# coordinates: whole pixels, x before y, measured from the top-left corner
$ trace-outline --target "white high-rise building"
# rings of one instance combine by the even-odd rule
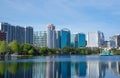
[[[99,47],[103,47],[104,43],[104,36],[103,32],[97,31],[99,32],[89,32],[88,35],[87,43],[87,47],[94,47],[92,48],[96,47],[94,48]]]
[[[55,26],[53,24],[49,24],[51,25],[48,25],[47,30],[47,47],[50,48],[55,48],[56,46],[56,35]]]

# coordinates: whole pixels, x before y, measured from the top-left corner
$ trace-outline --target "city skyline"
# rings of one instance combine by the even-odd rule
[[[47,25],[53,23],[58,29],[67,28],[68,28],[73,31],[71,32],[77,33],[82,32],[86,33],[91,32],[95,32],[98,30],[104,32],[105,36],[106,40],[107,39],[111,36],[116,34],[120,34],[119,32],[120,26],[119,27],[120,23],[119,21],[120,19],[120,1],[118,0],[110,0],[112,1],[106,0],[88,0],[90,1],[84,0],[77,0],[73,1],[67,0],[52,0],[54,1],[48,0],[35,0],[37,1],[31,0],[27,1],[23,0],[1,0],[0,3],[0,10],[1,8],[0,17],[0,22],[9,22],[16,25],[19,24],[20,24],[23,26],[27,25],[30,26],[34,26],[34,29],[37,30],[42,30],[42,29],[46,30]]]

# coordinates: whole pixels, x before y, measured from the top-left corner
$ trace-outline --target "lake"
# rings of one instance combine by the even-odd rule
[[[73,55],[71,56],[41,56],[33,57],[35,56],[27,57],[12,57],[0,58],[0,78],[120,78],[120,56],[85,56]]]

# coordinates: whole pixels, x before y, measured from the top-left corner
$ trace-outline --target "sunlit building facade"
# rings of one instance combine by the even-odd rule
[[[92,48],[96,47],[95,48],[99,47],[103,47],[104,43],[104,36],[103,32],[97,31],[99,32],[89,32],[88,35],[87,43],[87,47],[94,47]]]
[[[48,25],[47,30],[47,47],[50,48],[56,48],[56,35],[55,26],[53,24],[49,24],[51,25]]]
[[[46,31],[35,31],[33,37],[33,42],[34,46],[39,47],[47,47],[47,35]]]

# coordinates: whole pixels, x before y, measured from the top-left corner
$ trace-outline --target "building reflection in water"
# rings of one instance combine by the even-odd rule
[[[33,62],[29,63],[21,62],[22,63],[12,62],[7,63],[3,62],[0,62],[0,78],[105,78],[106,72],[107,74],[106,70],[109,70],[113,72],[114,73],[120,74],[120,62],[102,62],[96,61],[80,62],[59,62],[49,61],[47,62],[37,62],[31,63]]]
[[[108,64],[110,65],[108,65],[111,71],[119,75],[120,75],[120,62],[109,62]]]
[[[104,78],[105,76],[106,69],[108,65],[107,63],[103,62],[95,61],[97,62],[92,61],[88,61],[90,62],[87,62],[88,70],[88,78]]]
[[[31,63],[20,63],[12,62],[8,63],[0,62],[0,78],[32,78],[32,68],[28,68],[31,67]]]

